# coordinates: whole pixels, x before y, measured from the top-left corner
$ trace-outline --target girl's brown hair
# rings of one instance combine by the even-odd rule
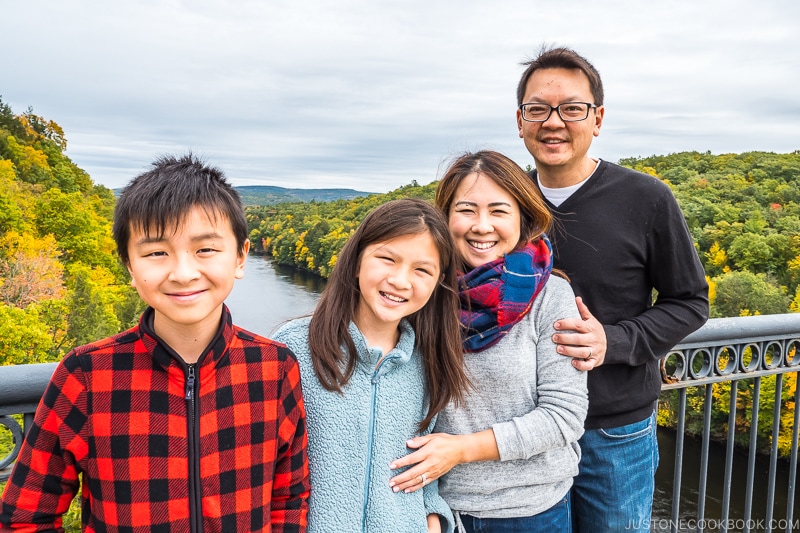
[[[463,179],[474,173],[487,177],[509,193],[518,203],[521,217],[520,240],[518,246],[534,241],[550,228],[552,217],[533,181],[516,163],[504,155],[493,151],[480,151],[473,153],[466,153],[457,158],[446,171],[437,188],[435,202],[442,212],[449,215],[457,190]]]
[[[415,332],[416,346],[422,355],[429,406],[427,416],[419,425],[420,430],[427,428],[434,417],[450,402],[460,402],[469,383],[464,369],[459,320],[459,299],[456,291],[457,281],[456,266],[457,256],[445,217],[430,203],[416,199],[402,199],[385,203],[369,213],[343,248],[310,322],[309,331],[309,344],[314,370],[322,386],[327,390],[341,392],[354,373],[359,356],[348,328],[355,317],[360,298],[358,275],[362,254],[367,246],[407,235],[430,234],[439,253],[442,278],[426,304],[415,313],[407,317]]]

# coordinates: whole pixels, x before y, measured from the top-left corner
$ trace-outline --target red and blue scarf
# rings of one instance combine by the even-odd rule
[[[460,298],[461,302],[460,321],[465,330],[464,334],[463,347],[466,352],[478,352],[486,349],[499,342],[504,335],[529,312],[533,302],[546,283],[552,270],[553,261],[551,243],[543,234],[541,238],[498,259],[475,268],[465,274],[459,276]]]

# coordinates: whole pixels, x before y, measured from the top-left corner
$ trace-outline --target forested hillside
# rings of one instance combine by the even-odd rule
[[[800,309],[800,150],[789,154],[758,152],[719,155],[691,152],[621,160],[621,164],[658,177],[672,188],[685,215],[711,284],[712,316],[717,317],[783,313]],[[338,251],[361,219],[374,207],[392,198],[411,196],[432,199],[436,182],[421,187],[414,182],[391,193],[325,203],[295,203],[247,208],[254,248],[271,254],[279,263],[287,263],[328,277],[335,263]]]
[[[0,98],[0,364],[57,361],[72,347],[116,333],[135,322],[142,306],[135,291],[129,286],[127,273],[118,262],[111,233],[114,197],[110,189],[93,183],[89,175],[73,163],[65,154],[67,140],[63,130],[57,123],[35,115],[31,109],[17,116]]]
[[[245,206],[255,206],[287,202],[332,201],[340,199],[351,199],[366,196],[371,193],[349,189],[334,188],[316,189],[307,189],[287,188],[272,186],[236,186],[236,190],[239,194]]]

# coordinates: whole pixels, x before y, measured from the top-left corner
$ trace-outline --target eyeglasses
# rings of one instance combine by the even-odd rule
[[[562,121],[567,122],[574,122],[586,120],[590,109],[597,109],[597,105],[584,102],[568,102],[553,106],[542,103],[528,103],[520,105],[522,119],[529,122],[544,122],[548,120],[553,110],[557,110],[558,114]]]

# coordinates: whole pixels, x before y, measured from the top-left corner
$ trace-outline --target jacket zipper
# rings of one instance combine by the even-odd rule
[[[197,407],[196,396],[196,365],[192,363],[187,365],[185,398],[187,403],[187,419],[189,490],[189,505],[190,531],[194,533],[202,533],[203,529],[200,479],[199,470],[200,455],[199,448],[199,430],[196,418]]]
[[[362,533],[366,533],[366,523],[372,464],[372,450],[374,443],[374,432],[377,407],[377,388],[380,377],[379,372],[381,367],[388,358],[384,354],[376,364],[371,380],[371,400],[369,426],[367,448],[367,454],[368,452],[365,474],[365,478],[362,513]],[[398,357],[394,355],[391,359]]]

